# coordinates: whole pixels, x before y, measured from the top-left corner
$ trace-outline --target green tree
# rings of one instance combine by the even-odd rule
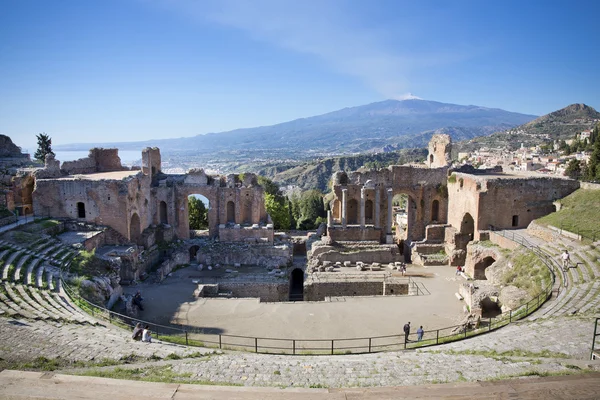
[[[51,138],[46,133],[41,133],[36,136],[37,140],[38,148],[34,154],[34,158],[44,163],[47,154],[55,155],[51,148]]]
[[[317,190],[310,190],[302,193],[298,202],[299,217],[297,219],[297,225],[298,229],[306,230],[309,229],[314,229],[318,219],[327,217],[323,200],[323,196],[321,192]]]
[[[579,160],[575,159],[571,159],[569,162],[565,171],[565,175],[573,179],[579,179],[581,176],[582,169],[581,168],[581,163]]]
[[[587,172],[586,177],[585,175],[586,180],[600,180],[600,140],[595,140],[594,149],[590,157],[589,161],[587,165]]]
[[[188,196],[189,217],[189,221],[190,229],[193,230],[206,229],[208,226],[208,219],[207,210],[203,202],[198,198],[194,196]]]
[[[267,212],[271,217],[275,229],[281,229],[286,230],[290,229],[290,216],[285,196],[283,196],[278,185],[266,177],[258,176],[258,183],[264,188],[265,207]]]

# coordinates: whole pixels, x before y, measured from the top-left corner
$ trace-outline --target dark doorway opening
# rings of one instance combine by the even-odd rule
[[[475,227],[474,226],[474,220],[472,216],[468,213],[466,213],[463,218],[461,226],[461,233],[464,234],[468,234],[469,236],[469,240],[473,240]]]
[[[474,269],[474,276],[473,278],[477,280],[487,280],[486,276],[485,275],[485,270],[496,261],[493,257],[489,256],[475,264]]]
[[[297,268],[292,271],[290,279],[290,284],[289,301],[303,301],[303,292],[304,274],[303,269]]]
[[[235,204],[233,201],[229,201],[227,204],[227,215],[226,215],[228,224],[229,223],[235,223]]]
[[[439,202],[438,200],[434,200],[432,203],[431,210],[431,221],[433,222],[437,222],[439,219]]]
[[[194,245],[189,248],[189,250],[190,262],[194,262],[196,261],[197,253],[199,249],[199,247],[198,245]]]
[[[518,227],[519,223],[519,219],[518,215],[513,215],[512,218],[512,227]]]
[[[159,217],[160,215],[160,223],[163,224],[168,224],[167,207],[167,205],[165,201],[161,201],[160,204]]]
[[[501,308],[499,307],[498,303],[493,301],[488,297],[487,297],[480,301],[480,305],[482,314],[482,318],[494,318],[501,314],[502,314]]]
[[[358,204],[356,200],[355,199],[351,199],[348,203],[347,218],[347,224],[357,224],[358,222],[357,213],[358,215]]]
[[[84,218],[86,217],[85,212],[85,204],[82,202],[78,202],[77,205],[78,214],[78,218]]]

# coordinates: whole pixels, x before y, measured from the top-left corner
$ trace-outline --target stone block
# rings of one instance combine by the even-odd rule
[[[352,264],[350,261],[344,261],[343,263],[344,267],[351,267],[351,263]]]

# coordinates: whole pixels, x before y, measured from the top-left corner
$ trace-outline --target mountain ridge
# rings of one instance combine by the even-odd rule
[[[410,99],[408,100],[385,100],[360,106],[349,107],[316,116],[301,118],[279,124],[250,128],[241,128],[230,131],[217,133],[213,132],[189,137],[146,141],[87,144],[77,144],[54,146],[58,150],[84,150],[94,146],[109,147],[118,147],[123,150],[136,149],[147,146],[159,146],[163,152],[184,152],[211,153],[234,150],[249,150],[288,149],[293,152],[318,151],[329,153],[345,154],[359,152],[372,152],[389,145],[394,149],[425,146],[430,136],[437,130],[450,127],[459,136],[473,137],[525,123],[537,116],[511,112],[499,109],[472,105],[467,106],[426,100]]]

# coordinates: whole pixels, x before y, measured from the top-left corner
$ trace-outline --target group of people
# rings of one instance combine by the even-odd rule
[[[145,325],[143,328],[141,323],[137,323],[133,331],[132,338],[135,340],[140,340],[143,342],[151,343],[151,332],[149,328],[149,325]]]
[[[408,322],[408,323],[404,325],[403,329],[405,336],[405,344],[409,342],[409,338],[411,327],[410,322]],[[417,340],[419,343],[422,339],[424,334],[423,326],[420,326],[417,330]]]

